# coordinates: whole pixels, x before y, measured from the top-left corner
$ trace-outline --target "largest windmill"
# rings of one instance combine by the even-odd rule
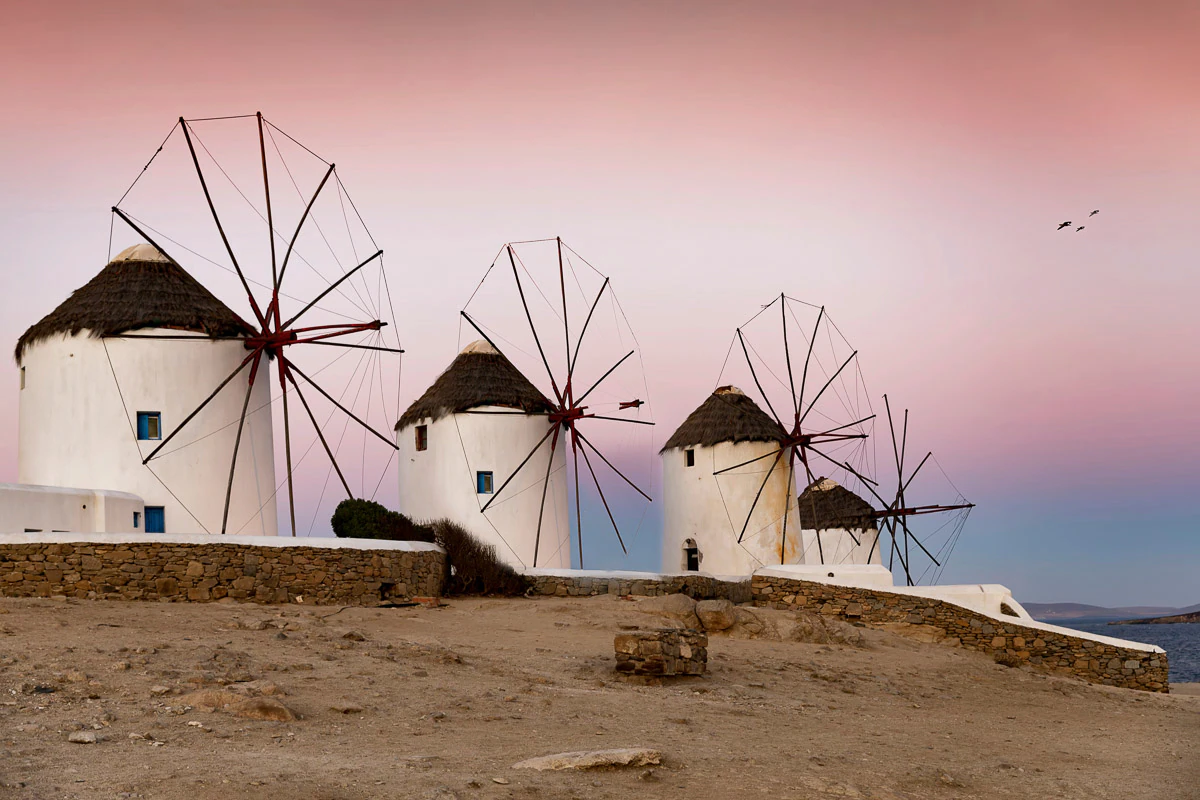
[[[379,424],[395,411],[395,391],[389,388],[400,351],[381,255],[332,165],[257,114],[202,120],[180,119],[113,209],[113,237],[141,240],[111,259],[105,269],[22,337],[16,350],[23,376],[20,473],[25,482],[127,490],[146,499],[146,518],[124,524],[149,531],[275,534],[277,495],[287,497],[287,532],[309,533],[339,495],[370,496],[378,490],[396,449]],[[239,314],[217,298],[243,296]],[[311,473],[302,492],[296,491],[302,469]],[[284,447],[275,450],[277,424]]]

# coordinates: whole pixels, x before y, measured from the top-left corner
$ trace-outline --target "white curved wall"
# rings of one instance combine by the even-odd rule
[[[45,532],[100,533],[141,531],[144,527],[144,504],[141,498],[125,492],[16,484],[0,484],[0,532]],[[135,529],[135,513],[138,525]]]
[[[56,336],[29,346],[20,364],[25,370],[20,399],[18,466],[20,483],[124,491],[143,498],[146,506],[164,506],[167,533],[220,533],[231,457],[250,367],[228,384],[214,400],[146,468],[140,461],[160,442],[135,440],[136,412],[160,411],[165,438],[248,354],[240,342],[204,340],[196,342],[91,338],[86,332],[76,336]],[[228,532],[249,535],[277,535],[270,387],[273,361],[260,365],[243,433],[230,508]],[[181,335],[179,331],[147,330],[140,334]]]
[[[673,448],[662,453],[663,468],[664,528],[662,569],[668,573],[686,569],[683,545],[688,538],[695,539],[701,553],[700,570],[711,574],[748,575],[760,567],[798,561],[801,552],[800,529],[795,507],[796,495],[794,487],[788,492],[789,473],[785,455],[772,469],[773,456],[717,476],[712,473],[778,450],[778,444],[767,442],[744,442],[694,448],[695,466],[686,467],[685,448]],[[741,544],[737,540],[752,506],[754,510]],[[770,474],[757,505],[754,499],[769,470]],[[785,503],[787,508],[786,541],[784,526]]]
[[[849,565],[882,564],[881,548],[890,547],[890,541],[879,537],[879,532],[874,529],[848,531],[844,529],[821,530],[819,537],[816,530],[804,530],[801,535],[802,546],[800,559],[794,563],[806,564]]]
[[[428,521],[445,517],[459,523],[481,540],[495,546],[499,556],[517,569],[537,567],[556,568],[570,567],[571,554],[565,449],[561,436],[555,451],[536,560],[534,554],[542,486],[548,463],[551,441],[547,440],[484,515],[480,510],[490,496],[477,494],[476,472],[491,470],[497,491],[545,434],[549,425],[546,415],[488,414],[462,413],[416,424],[427,424],[428,448],[417,452],[414,424],[397,431],[399,492],[399,511],[415,520]],[[484,407],[476,411],[512,412],[506,408]]]

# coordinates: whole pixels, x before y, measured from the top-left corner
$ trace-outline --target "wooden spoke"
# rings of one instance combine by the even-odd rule
[[[254,355],[243,406],[239,420],[234,444],[223,514],[221,533],[226,534],[232,491],[236,468],[236,464],[246,416],[262,354],[260,349]]]
[[[485,512],[500,495],[509,484],[534,455],[546,440],[557,428],[557,426],[552,426],[547,429],[546,433],[498,489],[493,494],[481,509],[481,513]]]
[[[340,403],[298,368],[289,359],[288,364],[289,374],[293,372],[303,378],[311,386],[335,406],[369,432],[396,450],[400,449],[395,442],[377,431]]]
[[[337,462],[334,454],[327,442],[320,426],[292,373],[293,369],[290,365],[285,364],[285,374],[295,389],[296,393],[313,425],[319,439],[329,458],[331,463],[339,478],[346,492],[348,498],[354,499],[354,495],[347,482]]]
[[[512,268],[513,275],[517,286],[523,308],[536,345],[550,380],[552,389],[559,404],[563,404],[564,398],[558,387],[542,346],[528,306],[514,256],[512,246],[508,244],[507,251]]]
[[[559,436],[559,428],[556,424],[553,428],[553,435],[546,473],[543,483],[543,488],[539,510],[538,522],[535,537],[534,566],[536,569],[538,552],[540,548],[540,536],[544,515],[544,510],[549,481],[553,465],[553,460]],[[581,565],[582,563],[582,552],[581,555]]]
[[[203,401],[164,439],[144,458],[142,463],[146,464],[182,430],[186,427],[188,423],[216,397],[225,386],[253,360],[254,360],[260,351],[256,350],[247,356],[236,369],[227,376],[207,398]]]
[[[265,328],[266,320],[256,301],[222,225],[211,196],[192,141],[190,127],[181,116],[179,122],[207,203],[212,216],[235,271],[239,278],[248,297],[251,307],[260,326]]]

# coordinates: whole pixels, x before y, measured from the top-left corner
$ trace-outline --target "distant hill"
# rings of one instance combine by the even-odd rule
[[[1150,618],[1114,620],[1108,624],[1112,625],[1149,624],[1199,623],[1200,623],[1200,611],[1193,611],[1191,612]]]
[[[1076,603],[1022,603],[1023,607],[1037,620],[1050,621],[1090,619],[1105,620],[1126,620],[1151,617],[1161,617],[1200,612],[1200,604],[1181,608],[1146,606],[1124,607],[1105,607]]]

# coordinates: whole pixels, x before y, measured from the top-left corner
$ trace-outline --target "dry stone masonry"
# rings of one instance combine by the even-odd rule
[[[1001,663],[1081,678],[1092,683],[1160,692],[1168,692],[1168,662],[1166,654],[1113,645],[1024,625],[1019,621],[1005,622],[951,603],[918,596],[775,577],[757,575],[751,580],[755,605],[794,610],[801,609],[874,625],[896,623],[927,626],[945,635],[942,643],[990,653]]]
[[[542,574],[525,574],[532,595],[553,596],[593,596],[606,594],[624,596],[659,596],[683,594],[696,599],[728,599],[735,603],[749,602],[751,598],[749,581],[731,582],[701,574],[679,575],[662,575],[647,573],[635,577],[627,573],[617,573],[612,576],[577,576]]]
[[[708,638],[705,633],[692,629],[661,628],[647,631],[624,632],[616,635],[614,642],[616,657],[616,671],[627,674],[651,676],[702,675],[706,671]]]
[[[228,543],[199,544],[166,542],[41,542],[0,543],[0,595],[18,597],[47,597],[61,595],[78,598],[206,602],[225,598],[262,603],[303,603],[369,605],[382,600],[440,596],[445,568],[445,554],[439,550],[362,549],[353,547],[259,546]]]

